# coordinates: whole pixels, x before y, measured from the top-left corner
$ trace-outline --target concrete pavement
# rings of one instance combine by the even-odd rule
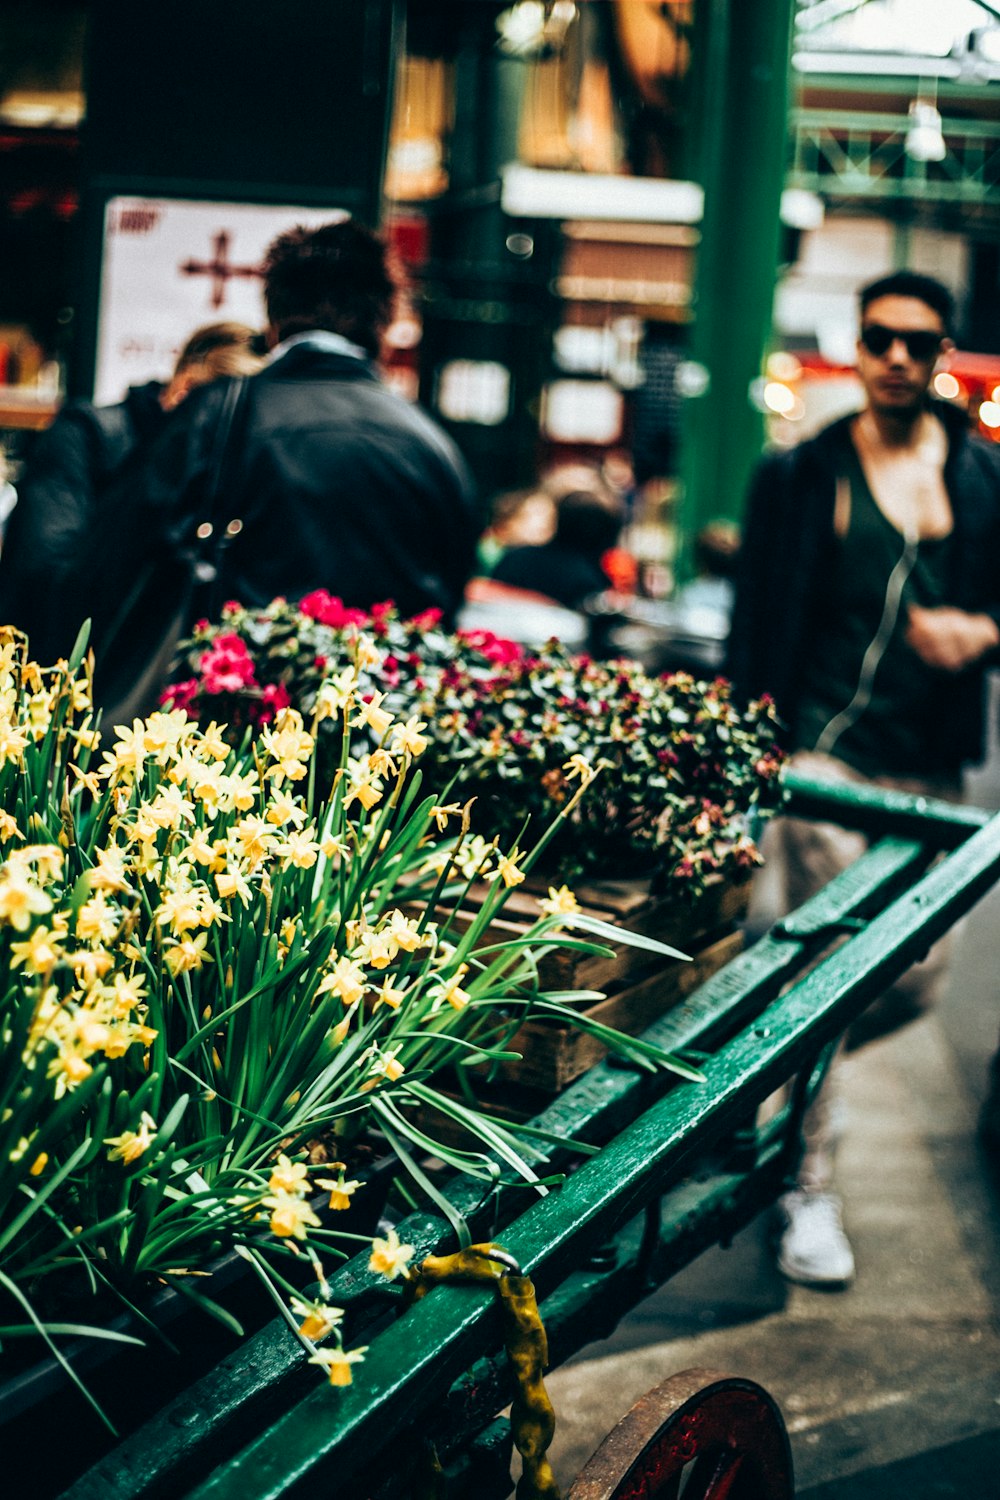
[[[975,1124],[1000,1023],[1000,890],[994,890],[969,917],[958,935],[949,993],[937,1014],[851,1057],[844,1089],[849,1116],[837,1168],[859,1274],[849,1291],[821,1293],[787,1285],[772,1266],[768,1221],[758,1220],[728,1250],[713,1249],[638,1308],[614,1333],[548,1379],[559,1422],[552,1454],[560,1483],[567,1486],[605,1434],[638,1397],[671,1374],[693,1366],[714,1367],[757,1380],[777,1399],[789,1428],[800,1500],[936,1500],[949,1496],[1000,1497],[1000,1179],[976,1142]],[[994,752],[986,771],[972,781],[973,800],[994,808],[1000,801],[1000,757]]]

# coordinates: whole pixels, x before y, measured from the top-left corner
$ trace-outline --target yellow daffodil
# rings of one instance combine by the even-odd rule
[[[44,882],[61,879],[65,857],[63,850],[56,844],[29,844],[18,850],[11,852],[8,857],[8,865],[21,869],[35,868],[39,879]]]
[[[358,701],[355,705],[355,714],[351,721],[352,727],[370,726],[376,737],[381,738],[393,722],[393,715],[380,707],[386,695],[375,690],[367,701]]]
[[[320,1227],[321,1222],[308,1203],[299,1197],[284,1193],[277,1193],[262,1199],[264,1205],[271,1209],[269,1224],[271,1232],[280,1238],[292,1238],[303,1241],[307,1236],[309,1228]]]
[[[155,914],[155,921],[159,926],[167,927],[175,934],[180,935],[202,925],[200,907],[201,903],[200,892],[193,888],[181,888],[165,892]]]
[[[108,1154],[108,1160],[119,1160],[125,1165],[129,1165],[140,1158],[148,1149],[156,1135],[156,1124],[148,1113],[143,1111],[141,1117],[138,1131],[125,1131],[119,1136],[105,1139],[103,1143],[112,1147]]]
[[[344,800],[344,808],[348,810],[355,800],[360,802],[365,811],[370,811],[382,798],[383,784],[372,767],[370,757],[365,756],[360,758],[351,758],[348,763],[348,790]]]
[[[241,818],[232,831],[232,837],[242,857],[251,871],[257,869],[267,857],[277,839],[276,831],[261,817],[254,815]]]
[[[127,977],[119,972],[114,975],[113,986],[113,1013],[117,1018],[126,1019],[137,1006],[144,1002],[145,998],[146,977],[140,973]]]
[[[110,906],[104,891],[99,890],[81,906],[77,914],[76,925],[76,935],[84,941],[94,940],[103,944],[110,942],[121,925],[121,915],[117,908]]]
[[[314,710],[316,719],[320,721],[335,716],[349,705],[357,680],[357,672],[355,668],[347,667],[340,674],[324,681],[318,690]]]
[[[363,1091],[375,1086],[384,1079],[389,1082],[395,1082],[405,1073],[405,1067],[398,1059],[399,1048],[393,1048],[382,1054],[377,1055],[371,1066],[369,1079],[361,1086]]]
[[[360,965],[343,955],[338,960],[332,971],[325,976],[318,987],[317,994],[330,993],[337,995],[345,1006],[351,1006],[361,999],[365,992],[367,985],[366,977]]]
[[[174,977],[183,972],[197,971],[202,967],[206,959],[207,932],[203,931],[194,937],[186,937],[165,949],[164,960],[171,973]]]
[[[382,656],[373,638],[366,634],[359,634],[355,649],[355,659],[359,668],[372,667],[381,664]]]
[[[250,810],[261,794],[260,782],[254,772],[241,773],[234,770],[221,777],[218,788],[219,795],[218,802],[219,808],[225,812],[235,810],[245,812]]]
[[[331,1210],[340,1211],[347,1210],[350,1206],[353,1195],[363,1184],[358,1180],[345,1180],[345,1173],[343,1169],[336,1179],[321,1178],[316,1180],[316,1185],[329,1192],[330,1196],[328,1206]]]
[[[67,955],[67,960],[74,970],[78,983],[88,989],[111,970],[114,962],[111,954],[104,948],[98,947],[90,950],[82,950]]]
[[[342,1322],[343,1310],[321,1302],[308,1301],[292,1296],[290,1303],[292,1310],[303,1320],[298,1331],[303,1337],[315,1342],[322,1340]]]
[[[174,752],[182,741],[190,735],[192,727],[183,710],[159,711],[152,712],[146,719],[143,740],[144,749],[148,754],[156,756],[161,765]]]
[[[368,1346],[362,1346],[346,1352],[341,1348],[330,1350],[317,1350],[308,1362],[319,1366],[325,1370],[331,1385],[339,1387],[349,1386],[352,1382],[352,1365],[363,1361]]]
[[[110,763],[108,772],[102,771],[107,779],[117,779],[119,773],[137,781],[142,775],[147,754],[145,741],[146,727],[141,719],[135,718],[130,729],[119,725],[115,729],[116,742],[110,753],[105,755],[105,764]]]
[[[566,774],[568,780],[579,778],[583,787],[593,780],[596,773],[595,769],[583,754],[573,753],[563,765],[563,769]]]
[[[225,738],[222,728],[213,720],[201,731],[199,743],[202,751],[210,758],[224,762],[230,757],[230,747]]]
[[[24,835],[20,830],[14,817],[6,811],[0,811],[0,842],[6,843],[15,840],[24,841]]]
[[[50,929],[42,923],[35,927],[27,940],[11,944],[11,968],[23,965],[30,974],[46,975],[62,957],[61,940],[67,936],[67,930],[58,917]]]
[[[407,917],[397,908],[390,913],[387,929],[395,945],[404,952],[411,953],[426,945],[427,939],[420,931],[417,922]]]
[[[54,1095],[57,1100],[73,1090],[93,1072],[92,1065],[78,1052],[68,1048],[60,1050],[57,1056],[50,1063],[46,1074],[55,1081]]]
[[[449,804],[432,806],[428,815],[435,820],[439,832],[446,832],[449,818],[462,815],[462,805],[456,802]]]
[[[376,932],[366,931],[360,935],[355,951],[359,961],[377,970],[386,968],[396,956],[398,948],[388,930]]]
[[[278,715],[273,728],[265,727],[261,732],[260,740],[264,749],[275,763],[268,774],[279,784],[282,777],[293,781],[305,778],[308,762],[313,752],[314,738],[303,730],[302,715],[296,710],[287,707]]]
[[[276,846],[276,852],[285,865],[301,869],[310,869],[316,864],[319,854],[319,846],[311,836],[311,829],[302,831],[292,830],[285,837],[283,841]]]
[[[420,756],[427,747],[428,741],[421,731],[427,728],[426,723],[418,720],[417,716],[412,716],[403,724],[395,724],[389,745],[394,752],[407,754],[415,758]]]
[[[291,822],[295,828],[300,828],[305,820],[306,814],[305,809],[282,788],[276,787],[272,793],[265,814],[266,820],[279,827]]]
[[[497,867],[493,870],[486,873],[483,878],[488,881],[494,881],[499,878],[503,880],[505,887],[511,888],[523,882],[525,875],[518,867],[518,861],[524,857],[520,850],[516,846],[509,855],[497,852]]]
[[[390,976],[383,984],[377,993],[376,1004],[386,1005],[394,1011],[398,1009],[408,993],[406,989],[397,987]]]
[[[89,873],[89,884],[93,890],[104,890],[114,892],[128,892],[131,888],[126,872],[126,860],[124,852],[115,846],[96,849],[96,864]]]
[[[414,1254],[414,1246],[407,1244],[401,1244],[397,1231],[391,1228],[385,1238],[377,1238],[373,1240],[369,1266],[370,1270],[391,1280],[407,1273],[409,1263]]]
[[[237,896],[244,907],[248,907],[252,896],[252,889],[241,873],[237,870],[228,869],[220,872],[215,876],[216,887],[220,897],[227,900]]]
[[[462,1010],[470,1003],[471,995],[459,985],[465,966],[462,966],[462,970],[449,982],[441,987],[436,993],[434,1010],[439,1009],[441,1004],[446,1003],[456,1010]]]
[[[269,1191],[276,1194],[302,1195],[308,1188],[308,1166],[301,1162],[292,1163],[286,1155],[280,1154],[277,1160],[277,1164],[272,1168],[268,1183]]]
[[[10,762],[21,763],[28,743],[28,737],[24,730],[9,723],[0,722],[0,767]]]
[[[573,892],[564,884],[558,888],[548,887],[548,897],[539,901],[539,906],[542,913],[550,916],[567,915],[579,910],[579,904]]]
[[[374,774],[380,777],[395,777],[398,773],[397,765],[389,751],[383,747],[379,747],[372,751],[369,757],[369,762]]]
[[[204,829],[196,829],[192,834],[190,839],[184,850],[184,857],[190,861],[208,869],[210,873],[215,873],[219,869],[224,868],[224,863],[219,857],[211,840]]]

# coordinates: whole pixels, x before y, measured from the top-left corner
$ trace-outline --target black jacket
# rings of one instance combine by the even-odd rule
[[[367,360],[295,345],[284,356],[248,380],[223,463],[217,510],[219,526],[238,520],[243,528],[221,555],[216,597],[261,606],[279,595],[294,599],[321,587],[359,608],[392,598],[406,615],[434,606],[453,617],[472,567],[476,533],[467,468],[450,440],[424,413],[383,386]],[[103,506],[105,538],[124,552],[127,572],[141,565],[167,534],[183,540],[204,520],[205,494],[227,381],[219,380],[190,394],[138,470],[121,476]]]
[[[90,584],[79,572],[80,557],[92,530],[101,497],[128,459],[161,431],[167,417],[159,403],[162,386],[155,382],[130,389],[123,402],[98,408],[83,399],[66,403],[49,428],[36,439],[17,489],[18,497],[0,553],[0,620],[28,632],[33,656],[45,664],[68,654],[90,607]]]
[[[801,689],[811,661],[835,544],[833,520],[837,476],[844,473],[852,414],[792,450],[766,456],[755,473],[748,498],[726,671],[743,697],[771,694],[786,725],[795,722]],[[954,538],[949,603],[971,612],[990,614],[1000,625],[1000,447],[970,435],[965,413],[944,403],[933,403],[948,432],[950,445],[943,475],[953,510]],[[956,766],[980,759],[984,749],[984,668],[995,663],[993,653],[960,674],[942,677],[942,703],[932,731],[941,734],[947,760]]]
[[[571,610],[579,610],[588,598],[609,588],[609,580],[597,559],[554,539],[544,544],[519,546],[510,549],[501,556],[491,574],[500,582],[544,595]]]

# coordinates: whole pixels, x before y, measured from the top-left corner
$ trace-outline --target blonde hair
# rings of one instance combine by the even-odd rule
[[[264,358],[254,350],[259,333],[247,325],[232,320],[203,326],[193,333],[182,347],[175,366],[174,377],[195,368],[203,372],[206,380],[224,376],[251,375],[261,368]]]

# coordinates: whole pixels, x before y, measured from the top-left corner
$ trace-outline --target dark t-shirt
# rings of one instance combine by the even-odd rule
[[[545,544],[512,548],[503,555],[493,569],[493,576],[500,582],[542,594],[571,609],[579,609],[587,598],[609,588],[609,580],[597,559],[561,544],[557,540]]]
[[[854,449],[849,445],[847,474],[851,493],[850,522],[825,583],[822,619],[795,722],[794,748],[826,750],[865,774],[929,775],[957,771],[960,761],[937,730],[954,689],[954,679],[925,663],[905,642],[909,605],[931,608],[951,602],[947,596],[953,536],[908,543],[877,505]]]

